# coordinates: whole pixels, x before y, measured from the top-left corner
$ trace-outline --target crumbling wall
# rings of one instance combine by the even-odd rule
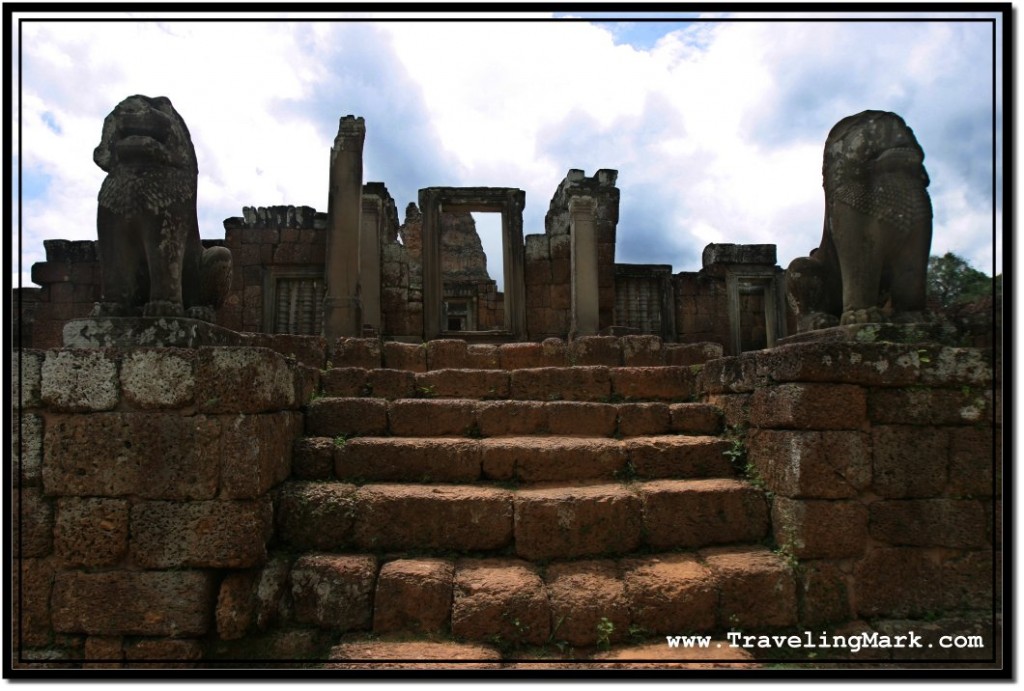
[[[202,640],[234,623],[221,617],[221,604],[233,575],[264,563],[273,528],[272,489],[291,474],[292,441],[302,433],[302,417],[298,409],[306,390],[296,365],[267,348],[192,348],[19,351],[14,354],[13,516],[14,580],[14,665],[57,659],[93,661],[115,666],[139,660],[182,662],[202,657]]]
[[[895,620],[957,616],[968,622],[975,613],[991,615],[1000,598],[994,582],[1001,563],[1001,436],[1000,368],[985,350],[949,347],[930,343],[814,342],[799,343],[707,363],[702,376],[708,400],[724,409],[726,423],[738,430],[736,443],[746,451],[748,477],[772,494],[772,526],[777,545],[797,563],[800,621],[808,626],[855,620]],[[872,337],[868,326],[859,338]],[[971,632],[965,623],[957,634]]]
[[[22,341],[24,345],[42,349],[62,346],[62,332],[64,324],[71,319],[88,316],[100,297],[100,284],[101,276],[95,241],[44,240],[47,261],[34,264],[31,270],[32,281],[42,287],[36,295],[29,344]]]

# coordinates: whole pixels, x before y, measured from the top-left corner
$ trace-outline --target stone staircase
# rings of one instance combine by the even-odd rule
[[[702,362],[720,354],[714,346],[662,344],[658,339],[595,337],[570,343],[481,345],[439,340],[423,346],[356,341],[337,351],[320,378],[306,415],[306,436],[295,443],[292,475],[275,498],[275,536],[269,561],[252,586],[261,628],[317,631],[335,665],[410,664],[409,660],[468,659],[487,665],[511,664],[508,660],[611,659],[694,659],[694,651],[668,651],[665,635],[697,634],[720,635],[732,628],[763,631],[795,624],[796,586],[786,559],[770,550],[770,511],[763,492],[738,475],[729,458],[733,448],[716,407],[698,400],[696,382]],[[230,605],[217,607],[221,639],[231,626]],[[728,659],[737,652],[718,649],[704,657]]]

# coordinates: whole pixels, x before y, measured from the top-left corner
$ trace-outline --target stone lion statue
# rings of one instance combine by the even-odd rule
[[[94,162],[107,173],[98,196],[97,232],[102,275],[102,298],[93,311],[93,316],[184,316],[213,322],[215,309],[222,303],[231,281],[231,252],[223,247],[204,248],[200,239],[196,210],[198,166],[195,151],[186,124],[167,98],[133,95],[119,103],[104,121],[101,142],[94,152]]]
[[[916,321],[922,319],[926,300],[926,276],[932,233],[932,209],[927,189],[929,179],[923,165],[924,153],[911,130],[900,116],[890,112],[870,110],[844,118],[831,129],[824,147],[823,174],[825,213],[821,243],[809,256],[795,259],[787,269],[787,300],[797,316],[798,332],[833,326],[884,321]]]

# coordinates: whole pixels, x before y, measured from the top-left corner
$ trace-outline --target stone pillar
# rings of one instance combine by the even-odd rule
[[[378,195],[364,194],[362,200],[362,210],[360,248],[360,291],[362,314],[362,325],[371,327],[379,334],[381,327],[381,243],[380,232],[383,215],[383,200]]]
[[[569,200],[571,252],[571,302],[572,310],[571,335],[575,337],[598,334],[599,328],[599,302],[598,257],[595,223],[595,200],[589,196],[575,196]]]
[[[339,131],[331,150],[327,250],[325,270],[326,294],[324,302],[324,334],[329,340],[344,336],[354,337],[362,335],[359,288],[360,239],[360,219],[362,208],[362,152],[365,133],[364,118],[348,115],[340,119]]]

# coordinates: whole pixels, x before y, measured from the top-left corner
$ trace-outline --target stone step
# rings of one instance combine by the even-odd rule
[[[388,400],[356,397],[322,397],[311,402],[306,417],[306,434],[313,437],[394,436],[413,437],[452,436],[493,437],[509,435],[553,434],[557,435],[620,436],[624,437],[669,434],[714,435],[722,430],[722,417],[719,408],[705,403],[614,403],[518,400],[484,401],[464,398]]]
[[[649,553],[622,557],[563,561],[540,565],[514,557],[413,557],[317,552],[294,557],[279,552],[271,556],[270,564],[250,581],[251,594],[240,591],[220,599],[227,604],[218,612],[218,621],[230,621],[236,614],[230,607],[256,606],[265,618],[279,617],[282,625],[307,627],[346,636],[348,648],[337,650],[330,657],[337,660],[407,659],[413,655],[391,643],[372,649],[357,636],[370,633],[379,639],[426,639],[435,643],[415,651],[419,660],[439,660],[448,636],[467,644],[488,643],[507,651],[536,645],[589,650],[591,655],[603,647],[627,648],[639,639],[665,642],[664,636],[713,634],[728,630],[767,632],[796,624],[796,581],[794,571],[786,559],[759,545],[738,545],[685,552]],[[475,647],[454,649],[455,659],[496,660],[494,650]],[[601,657],[635,659],[640,651]]]
[[[736,478],[696,480],[657,480],[631,483],[561,484],[513,490],[491,485],[420,484],[373,483],[360,486],[343,482],[291,481],[283,485],[275,501],[278,544],[297,551],[355,549],[378,553],[408,550],[432,553],[457,552],[509,553],[532,561],[628,554],[639,549],[688,549],[742,542],[755,542],[767,537],[769,526],[768,508],[763,492]]]
[[[323,395],[334,397],[370,397],[388,399],[415,398],[463,398],[497,400],[556,400],[602,402],[626,400],[686,401],[693,398],[698,367],[646,366],[622,367],[594,366],[561,366],[510,370],[496,369],[443,369],[420,372],[389,368],[379,369],[352,367],[327,369],[321,375],[320,384]]]
[[[497,344],[469,343],[461,339],[440,339],[421,344],[411,344],[362,338],[340,338],[325,350],[327,369],[355,367],[371,369],[384,368],[417,372],[445,369],[493,369],[512,370],[545,367],[588,366],[685,366],[698,365],[723,356],[723,347],[715,343],[665,343],[657,336],[587,336],[567,342],[556,338],[550,338],[540,342],[524,342]]]
[[[735,472],[725,452],[730,451],[731,443],[713,436],[660,435],[633,437],[623,439],[534,435],[476,439],[460,437],[359,437],[343,440],[326,437],[307,437],[296,441],[293,450],[293,478],[307,480],[342,480],[352,482],[423,482],[468,483],[483,481],[529,483],[578,480],[687,479],[734,476]]]

